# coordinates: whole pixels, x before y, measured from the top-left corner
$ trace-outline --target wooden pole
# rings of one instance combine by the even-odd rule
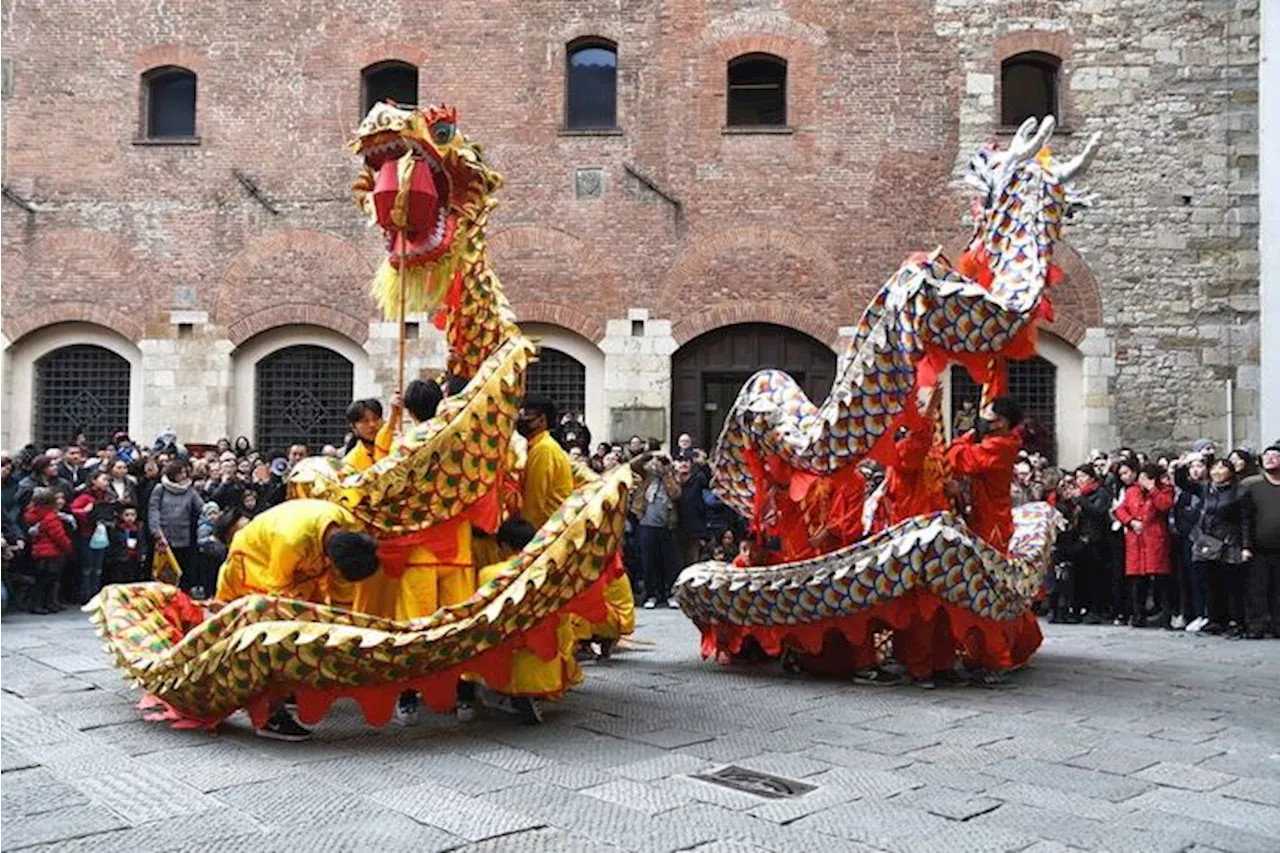
[[[403,232],[401,236],[400,261],[398,272],[399,298],[398,351],[398,368],[397,391],[403,395],[405,389],[406,359],[406,347],[407,343],[406,332],[406,267],[405,242]],[[402,421],[394,427],[397,433],[401,432]]]

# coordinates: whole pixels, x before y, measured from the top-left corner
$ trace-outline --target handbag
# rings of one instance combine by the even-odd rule
[[[95,527],[94,531],[89,540],[89,548],[96,551],[105,550],[109,545],[109,539],[106,527],[103,522],[98,522]]]
[[[1193,555],[1196,560],[1207,562],[1215,562],[1222,558],[1226,543],[1221,539],[1199,531],[1193,539],[1192,548]]]

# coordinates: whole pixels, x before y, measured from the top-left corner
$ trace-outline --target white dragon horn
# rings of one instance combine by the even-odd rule
[[[1083,151],[1076,157],[1057,170],[1057,177],[1059,181],[1064,183],[1073,180],[1087,168],[1097,151],[1100,140],[1100,133],[1095,132],[1088,141]]]
[[[1053,131],[1055,126],[1055,119],[1051,116],[1046,116],[1042,122],[1038,122],[1033,116],[1025,120],[1011,142],[1009,147],[1010,163],[1016,163],[1023,162],[1032,158],[1044,147]]]

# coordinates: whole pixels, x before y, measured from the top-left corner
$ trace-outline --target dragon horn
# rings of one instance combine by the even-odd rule
[[[1100,141],[1100,133],[1095,132],[1088,141],[1083,151],[1076,157],[1071,160],[1058,170],[1058,180],[1063,183],[1073,180],[1087,168],[1097,151]]]
[[[1047,142],[1055,127],[1055,119],[1051,116],[1046,116],[1042,122],[1038,122],[1034,117],[1028,118],[1020,127],[1009,146],[1010,164],[1026,161],[1038,154]]]

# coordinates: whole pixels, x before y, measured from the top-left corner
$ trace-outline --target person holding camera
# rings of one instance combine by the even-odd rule
[[[1254,515],[1248,491],[1237,482],[1236,471],[1226,458],[1215,458],[1208,467],[1208,482],[1194,483],[1187,474],[1187,464],[1181,459],[1174,463],[1175,482],[1182,490],[1198,492],[1202,500],[1202,510],[1191,534],[1193,583],[1201,584],[1208,592],[1206,612],[1186,627],[1188,631],[1200,631],[1235,638],[1243,635],[1245,566],[1253,556],[1254,540]]]
[[[663,601],[670,607],[676,606],[670,596],[677,563],[675,532],[677,524],[677,503],[681,494],[681,487],[676,478],[673,465],[668,455],[656,454],[645,465],[646,477],[642,486],[637,492],[633,512],[638,521],[640,548],[646,598],[643,608],[654,609]]]

